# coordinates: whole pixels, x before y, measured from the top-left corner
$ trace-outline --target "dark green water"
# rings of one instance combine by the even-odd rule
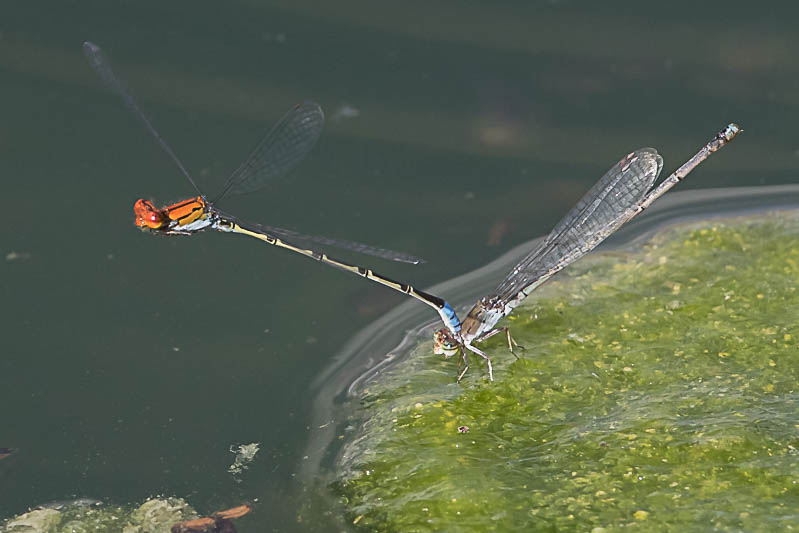
[[[602,4],[593,2],[473,2],[378,4],[371,2],[33,2],[0,5],[0,175],[3,179],[4,214],[0,228],[0,339],[0,446],[19,450],[0,462],[0,520],[47,501],[87,497],[123,505],[157,494],[181,496],[204,513],[256,498],[260,503],[247,523],[254,530],[306,531],[309,496],[296,481],[311,430],[311,381],[350,337],[404,300],[388,290],[257,243],[216,233],[172,240],[143,235],[132,227],[132,203],[141,196],[168,203],[192,194],[188,184],[84,62],[79,45],[87,38],[103,46],[165,137],[211,194],[266,130],[294,102],[313,98],[325,107],[329,120],[318,147],[295,173],[261,193],[228,200],[222,207],[246,219],[399,249],[425,257],[429,262],[416,268],[349,256],[387,275],[425,287],[475,269],[519,243],[546,232],[606,169],[632,148],[657,146],[670,172],[727,122],[738,121],[747,132],[680,185],[680,189],[795,183],[799,164],[795,127],[799,97],[794,3],[753,6],[749,1],[697,6],[692,2]],[[229,473],[230,446],[259,441],[262,450],[238,483]],[[359,111],[347,119],[346,105]]]

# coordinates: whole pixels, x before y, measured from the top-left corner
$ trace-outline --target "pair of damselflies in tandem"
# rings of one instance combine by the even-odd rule
[[[333,246],[387,259],[415,264],[422,261],[412,256],[351,241],[306,235],[282,228],[242,222],[218,209],[215,204],[229,193],[255,192],[272,180],[287,173],[308,154],[320,135],[324,121],[322,110],[316,103],[308,102],[296,106],[281,119],[228,179],[221,192],[212,200],[207,199],[175,153],[159,134],[120,79],[115,74],[98,46],[87,41],[82,47],[90,64],[107,86],[121,97],[126,106],[172,159],[197,192],[199,196],[158,209],[150,202],[139,198],[134,207],[136,225],[143,230],[164,235],[188,235],[208,229],[249,236],[371,280],[408,295],[434,308],[446,326],[434,332],[434,352],[448,357],[461,353],[464,365],[457,378],[459,382],[469,368],[468,350],[486,360],[489,378],[493,382],[493,370],[490,357],[473,345],[503,331],[511,353],[516,345],[507,327],[496,328],[497,323],[514,309],[536,288],[558,272],[593,249],[625,223],[637,215],[684,178],[710,155],[724,146],[743,130],[735,124],[730,124],[718,133],[689,160],[656,187],[652,188],[662,169],[663,160],[654,148],[643,148],[627,154],[603,176],[536,247],[516,265],[491,294],[481,298],[461,321],[450,304],[441,298],[377,274],[370,269],[349,264],[293,242],[315,243]]]
[[[211,201],[201,192],[196,182],[172,149],[157,131],[123,82],[115,73],[99,46],[88,41],[83,44],[83,51],[89,63],[107,87],[121,98],[124,104],[170,157],[198,194],[193,198],[160,208],[155,207],[150,201],[140,199],[134,204],[135,223],[141,230],[163,235],[189,235],[208,229],[248,236],[372,280],[418,299],[435,308],[448,323],[456,319],[454,312],[442,299],[375,273],[370,269],[349,264],[297,243],[327,245],[395,261],[417,264],[423,261],[411,255],[352,241],[304,234],[283,228],[243,222],[217,208],[216,204],[229,194],[255,192],[273,180],[290,172],[311,150],[320,136],[324,123],[324,115],[320,106],[313,102],[302,103],[289,110],[257,145],[241,165],[231,174],[220,193]]]

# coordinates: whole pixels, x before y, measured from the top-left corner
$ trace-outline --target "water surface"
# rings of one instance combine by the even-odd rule
[[[314,438],[314,383],[352,336],[405,301],[401,295],[298,257],[226,235],[211,234],[182,239],[158,239],[133,229],[131,206],[139,196],[169,203],[193,193],[187,183],[85,63],[79,47],[87,38],[103,46],[156,124],[204,188],[212,194],[274,121],[293,103],[313,98],[327,110],[328,123],[318,147],[296,172],[264,192],[230,200],[220,207],[246,219],[403,250],[428,259],[419,268],[365,259],[377,271],[423,288],[474,270],[547,230],[623,154],[642,146],[657,146],[671,171],[729,121],[739,122],[747,132],[696,171],[679,189],[796,183],[795,123],[799,76],[791,50],[798,48],[792,1],[753,10],[750,2],[609,5],[584,2],[405,3],[392,6],[358,2],[19,2],[0,7],[0,174],[3,178],[4,218],[0,230],[1,285],[0,446],[18,450],[0,463],[0,518],[44,502],[84,497],[135,507],[154,494],[186,498],[200,513],[226,508],[246,499],[260,500],[248,522],[261,530],[308,530],[307,492],[300,483],[309,438]],[[239,478],[229,474],[232,446],[260,442],[259,456]],[[424,313],[389,324],[401,334],[425,320]],[[445,296],[460,304],[477,297],[464,288]]]

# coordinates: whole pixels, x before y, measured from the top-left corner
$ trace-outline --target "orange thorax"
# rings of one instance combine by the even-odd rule
[[[207,204],[203,197],[199,196],[157,209],[152,202],[141,199],[137,200],[134,206],[135,220],[136,226],[143,229],[161,230],[170,228],[186,226],[204,216]]]

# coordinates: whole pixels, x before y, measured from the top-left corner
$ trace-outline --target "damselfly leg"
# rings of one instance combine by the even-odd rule
[[[518,354],[514,351],[514,347],[515,347],[521,350],[525,350],[524,346],[519,345],[516,340],[512,336],[509,327],[505,326],[505,327],[496,328],[488,332],[479,338],[476,342],[482,342],[495,335],[499,333],[505,332],[509,351],[518,359],[520,358]]]
[[[599,180],[538,245],[514,267],[491,294],[479,299],[469,312],[457,331],[438,330],[434,335],[434,352],[450,356],[468,349],[488,359],[486,355],[472,347],[473,343],[480,342],[502,331],[506,333],[509,350],[517,357],[513,347],[521,348],[512,337],[508,327],[494,327],[539,286],[563,269],[593,249],[625,223],[636,216],[685,177],[712,154],[723,147],[742,131],[737,124],[729,124],[691,158],[657,186],[652,188],[662,169],[662,158],[654,148],[642,148],[626,155]],[[459,374],[459,380],[465,374],[465,370]]]
[[[468,370],[469,366],[467,354],[467,350],[471,351],[481,357],[486,361],[488,369],[490,381],[493,381],[493,372],[492,363],[490,357],[480,350],[470,344],[465,344],[462,353],[462,359],[465,365],[463,369],[459,374],[456,381],[459,383]]]

